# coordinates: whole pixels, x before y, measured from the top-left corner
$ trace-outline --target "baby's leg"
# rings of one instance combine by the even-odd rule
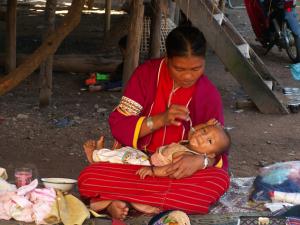
[[[94,149],[95,151],[96,149],[96,142],[93,140],[89,140],[85,142],[83,146],[88,162],[92,164],[93,162],[94,164],[93,160],[93,157],[92,157]]]

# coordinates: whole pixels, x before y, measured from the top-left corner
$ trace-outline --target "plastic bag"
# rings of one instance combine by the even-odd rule
[[[254,190],[252,191],[250,199],[256,201],[270,201],[270,192],[277,191],[293,193],[300,192],[300,161],[290,161],[288,162],[276,163],[261,169],[259,175],[255,179],[253,185]]]

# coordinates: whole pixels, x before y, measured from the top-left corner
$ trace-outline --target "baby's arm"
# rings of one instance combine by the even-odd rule
[[[166,172],[169,166],[170,165],[165,165],[167,166],[146,166],[139,169],[136,173],[136,174],[140,176],[141,179],[143,179],[147,176],[164,177],[168,176],[168,174]]]

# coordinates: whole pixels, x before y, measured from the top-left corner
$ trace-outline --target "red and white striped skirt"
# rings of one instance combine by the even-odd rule
[[[157,207],[163,210],[175,209],[185,211],[186,213],[203,214],[208,213],[210,206],[217,202],[220,197],[225,193],[229,186],[229,176],[225,170],[213,167],[198,171],[192,176],[181,179],[176,179],[152,177],[148,177],[141,179],[135,173],[142,166],[123,164],[101,163],[90,164],[81,173],[78,179],[78,186],[81,197],[89,200],[93,202],[104,200],[120,200],[128,202],[133,202],[145,204]]]

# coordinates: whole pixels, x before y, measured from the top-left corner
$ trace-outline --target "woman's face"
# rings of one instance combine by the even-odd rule
[[[203,75],[205,67],[205,61],[204,57],[198,56],[175,56],[177,57],[167,58],[167,63],[170,74],[174,81],[175,85],[175,87],[181,87],[186,88],[192,86],[198,79],[200,77]]]

